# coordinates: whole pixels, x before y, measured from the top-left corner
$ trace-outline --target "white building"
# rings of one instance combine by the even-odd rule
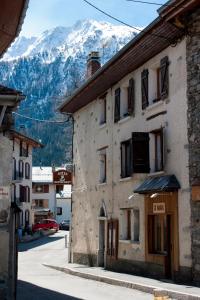
[[[174,0],[172,9],[164,5],[159,11],[159,17],[101,68],[67,99],[61,107],[61,112],[73,114],[74,125],[73,146],[74,171],[72,197],[71,254],[72,262],[103,266],[110,269],[160,278],[171,278],[178,281],[192,280],[191,207],[191,195],[188,166],[189,165],[187,115],[188,104],[187,99],[187,50],[190,40],[183,29],[187,22],[182,23],[198,4],[198,1],[188,1],[186,11],[182,6],[182,1]],[[95,51],[89,58],[89,66],[99,58]],[[199,10],[195,16],[199,18]]]
[[[65,220],[71,220],[71,185],[63,185],[63,189],[59,191],[57,189],[56,198],[57,213],[56,218],[57,222],[60,223]]]
[[[34,211],[34,222],[36,222],[40,220],[40,219],[49,218],[56,218],[56,191],[55,186],[53,182],[53,176],[52,167],[44,167],[40,166],[42,167],[33,167],[32,172],[32,180],[33,186],[32,193],[33,191],[32,198],[32,204]]]
[[[14,130],[11,130],[10,133],[12,141],[13,155],[12,183],[12,190],[13,198],[21,210],[20,215],[19,226],[22,228],[29,227],[34,223],[32,205],[32,152],[33,148],[38,148],[44,146],[42,144],[23,134]]]

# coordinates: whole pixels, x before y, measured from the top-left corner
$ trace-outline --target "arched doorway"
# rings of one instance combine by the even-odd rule
[[[99,220],[99,238],[98,261],[98,266],[103,267],[105,266],[105,224],[107,217],[106,209],[104,201],[103,200],[100,210],[98,218]]]

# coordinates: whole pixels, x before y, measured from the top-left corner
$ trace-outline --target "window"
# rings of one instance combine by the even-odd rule
[[[150,85],[149,86],[149,100],[150,104],[152,104],[163,99],[167,98],[169,91],[169,63],[167,55],[166,57],[162,58],[159,64],[159,62],[158,62],[157,66],[149,70]]]
[[[102,125],[106,123],[107,113],[107,102],[106,97],[105,97],[101,99],[100,102],[100,120],[99,124]]]
[[[120,222],[120,239],[125,240],[131,240],[131,218],[132,212],[131,214],[131,209],[122,209],[120,213],[121,217]]]
[[[26,179],[30,179],[30,164],[29,163],[25,163],[25,177]]]
[[[12,175],[13,180],[16,180],[17,178],[16,163],[16,160],[17,159],[13,158],[13,177]]]
[[[133,132],[132,135],[132,143],[133,163],[133,173],[149,173],[150,169],[149,160],[149,135],[148,133],[140,132]]]
[[[56,193],[59,193],[63,191],[64,187],[64,185],[56,185]]]
[[[165,215],[160,215],[149,215],[148,218],[148,247],[149,253],[155,253],[162,254],[166,253],[167,249],[167,216]]]
[[[117,122],[121,119],[128,116],[133,114],[134,110],[135,102],[135,93],[134,80],[132,77],[129,81],[129,84],[121,89],[119,88],[115,90],[115,110],[114,121]]]
[[[37,208],[43,208],[44,206],[44,200],[40,199],[35,199],[34,201],[36,209]]]
[[[138,242],[139,242],[140,230],[140,218],[139,211],[138,209],[134,209],[133,212],[133,241]]]
[[[128,177],[132,175],[132,153],[131,140],[128,140],[121,143],[121,177],[124,178]]]
[[[28,157],[28,151],[29,153],[28,148],[28,144],[26,144],[21,141],[20,142],[20,156],[23,157]]]
[[[20,193],[20,202],[26,202],[26,196],[27,198],[26,193],[27,193],[26,188],[25,186],[20,185],[19,191]]]
[[[99,176],[99,182],[102,183],[106,183],[107,176],[106,171],[107,167],[106,164],[107,166],[106,157],[106,148],[99,150],[100,165]]]
[[[57,215],[62,215],[62,207],[57,207]]]
[[[24,174],[24,162],[21,160],[20,159],[18,163],[19,165],[19,169],[18,167],[19,171],[19,178],[23,178]]]
[[[16,202],[16,185],[14,184],[12,184],[12,202]]]
[[[120,88],[119,88],[115,90],[115,100],[114,115],[114,122],[118,122],[120,119],[120,96],[121,92]]]
[[[35,184],[33,184],[33,192],[36,193],[49,193],[49,185]]]
[[[107,255],[113,258],[117,259],[118,253],[118,220],[109,220],[108,222],[107,239]]]

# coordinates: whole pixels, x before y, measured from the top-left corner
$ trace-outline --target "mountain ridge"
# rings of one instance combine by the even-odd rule
[[[21,102],[19,113],[33,118],[44,119],[62,119],[63,117],[56,110],[58,106],[62,103],[63,97],[70,94],[85,81],[86,67],[86,62],[88,55],[91,51],[99,51],[102,65],[111,58],[126,44],[136,35],[136,31],[130,28],[120,25],[116,25],[106,22],[99,22],[95,20],[81,20],[71,27],[66,27],[60,26],[47,30],[37,37],[18,37],[8,50],[0,62],[0,72],[1,84],[20,90],[27,96],[25,101]],[[37,122],[32,121],[18,116],[16,119],[16,125],[19,130],[22,125],[26,127],[26,133],[35,138],[40,140],[46,147],[34,153],[34,165],[44,164],[45,165],[59,165],[70,161],[71,151],[71,125],[51,124],[51,126]]]

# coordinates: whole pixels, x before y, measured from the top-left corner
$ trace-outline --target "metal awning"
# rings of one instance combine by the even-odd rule
[[[150,177],[145,180],[141,185],[134,190],[134,193],[145,194],[153,193],[158,192],[171,192],[180,189],[180,185],[175,175],[165,175],[167,176]]]

